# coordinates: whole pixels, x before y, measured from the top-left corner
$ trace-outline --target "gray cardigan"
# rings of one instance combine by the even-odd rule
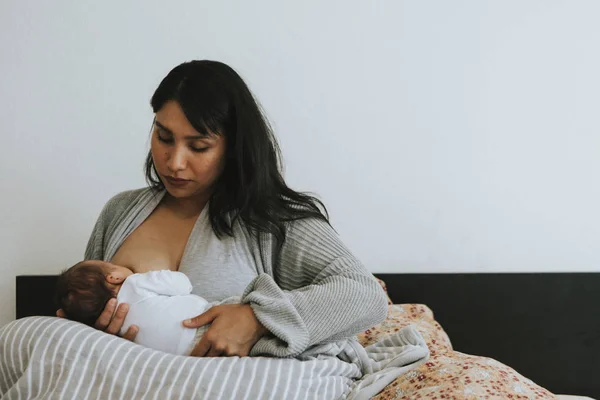
[[[277,251],[275,238],[269,234],[252,235],[239,221],[233,225],[234,237],[217,238],[212,229],[206,206],[195,223],[184,251],[179,270],[188,276],[194,287],[193,293],[200,295],[211,301],[221,301],[228,297],[242,295],[242,303],[250,303],[258,320],[273,334],[262,338],[252,349],[250,356],[292,357],[319,343],[350,338],[386,319],[387,303],[385,293],[375,279],[342,243],[333,229],[325,222],[312,218],[287,223],[286,239],[280,251]],[[99,259],[110,261],[122,243],[152,212],[166,193],[144,188],[118,194],[108,201],[101,213],[92,232],[85,254],[85,259]]]

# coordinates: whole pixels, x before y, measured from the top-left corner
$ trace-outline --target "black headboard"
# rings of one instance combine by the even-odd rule
[[[600,399],[600,291],[600,273],[495,273],[491,274],[378,274],[386,283],[393,303],[424,303],[433,310],[436,319],[448,334],[455,350],[465,353],[490,357],[509,365],[523,375],[556,394],[578,394]]]
[[[600,399],[600,277],[600,273],[554,273],[520,274],[507,273],[503,274],[375,274],[387,283],[389,294],[394,303],[420,303],[429,306],[451,339],[455,350],[466,353],[491,357],[509,365],[528,378],[555,393],[586,395]],[[52,299],[56,276],[17,276],[17,318],[33,315],[54,315],[55,309]]]

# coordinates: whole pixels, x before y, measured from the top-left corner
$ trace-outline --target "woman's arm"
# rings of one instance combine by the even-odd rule
[[[138,193],[135,191],[126,191],[118,194],[112,197],[104,206],[94,226],[86,247],[84,260],[104,260],[104,255],[107,239],[107,233],[110,227],[117,223],[119,213],[123,212],[133,194]],[[95,328],[110,334],[119,334],[128,311],[128,305],[124,303],[118,305],[116,312],[117,303],[116,299],[111,299],[107,304],[95,324]],[[139,328],[133,324],[122,337],[133,342],[137,334]],[[58,317],[65,318],[65,314],[63,310],[59,309],[56,314]]]
[[[329,224],[315,219],[302,219],[290,224],[285,242],[273,268],[273,277],[263,273],[251,283],[242,297],[242,302],[250,304],[257,318],[274,336],[260,338],[249,355],[273,355],[281,357],[297,355],[312,345],[325,341],[350,337],[384,320],[387,314],[387,301],[385,293],[373,276],[349,251]]]

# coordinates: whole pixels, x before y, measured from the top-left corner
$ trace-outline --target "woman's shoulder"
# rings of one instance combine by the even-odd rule
[[[156,191],[149,187],[144,187],[142,188],[134,189],[120,192],[113,196],[108,200],[107,204],[113,204],[130,203],[135,200],[139,198],[147,195],[156,193]]]
[[[102,212],[105,216],[113,216],[119,214],[119,213],[129,209],[133,205],[138,204],[139,202],[159,194],[160,192],[149,187],[142,188],[124,191],[112,196],[106,203]]]
[[[314,242],[314,240],[318,242],[326,238],[337,238],[338,234],[327,219],[314,217],[304,217],[285,222],[285,227],[286,241]]]

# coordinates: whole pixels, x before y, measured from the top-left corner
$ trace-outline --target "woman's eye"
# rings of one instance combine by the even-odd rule
[[[164,143],[170,143],[172,140],[170,138],[166,138],[162,136],[160,135],[162,134],[157,134],[157,136],[158,140]]]
[[[157,138],[160,142],[168,144],[172,144],[173,143],[173,139],[174,138],[166,136],[168,137],[163,136],[159,130],[157,133]],[[190,150],[197,153],[201,153],[206,151],[210,148],[208,147],[200,147],[202,148],[190,146]]]

